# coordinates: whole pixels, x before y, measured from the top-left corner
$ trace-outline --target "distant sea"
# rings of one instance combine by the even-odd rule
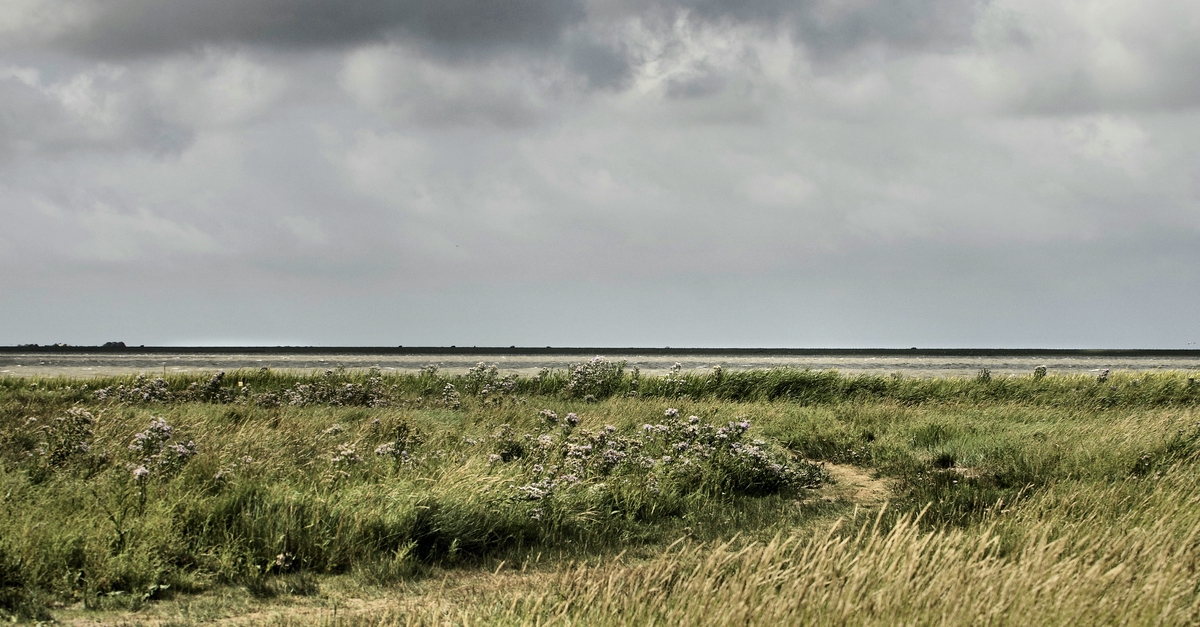
[[[562,369],[598,356],[625,362],[647,374],[664,374],[677,363],[686,371],[703,371],[718,365],[728,370],[760,369],[782,367],[819,370],[835,370],[848,374],[901,374],[918,377],[971,376],[986,368],[993,376],[1030,374],[1037,366],[1045,366],[1050,373],[1083,374],[1105,370],[1147,371],[1168,370],[1200,371],[1200,350],[1066,350],[948,349],[761,349],[515,348],[291,348],[237,347],[207,348],[133,347],[117,350],[82,347],[0,347],[0,376],[32,377],[63,376],[78,377],[131,374],[194,374],[224,370],[269,368],[297,372],[321,371],[334,368],[361,369],[376,367],[385,372],[414,372],[432,363],[448,374],[463,373],[478,363],[495,364],[502,372],[531,376],[543,368]]]

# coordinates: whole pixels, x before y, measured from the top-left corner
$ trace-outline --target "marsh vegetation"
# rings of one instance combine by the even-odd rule
[[[795,370],[672,372],[650,378],[617,362],[599,359],[531,377],[504,376],[484,363],[463,375],[328,371],[305,376],[250,369],[203,377],[76,379],[0,379],[0,616],[13,619],[175,624],[221,619],[243,624],[839,624],[1194,623],[1200,619],[1200,460],[1200,388],[1188,373],[996,376],[926,379]]]

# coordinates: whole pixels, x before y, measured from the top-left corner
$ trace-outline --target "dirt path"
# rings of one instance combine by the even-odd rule
[[[835,483],[820,488],[819,492],[828,500],[846,500],[863,507],[869,507],[881,505],[890,498],[891,491],[886,481],[882,479],[873,478],[866,470],[856,466],[839,464],[825,463],[824,468],[829,472]]]

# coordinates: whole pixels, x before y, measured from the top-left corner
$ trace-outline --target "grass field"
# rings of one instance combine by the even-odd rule
[[[199,378],[0,379],[0,618],[93,624],[602,624],[1194,624],[1200,620],[1200,477],[1200,387],[1189,373],[1118,373],[1084,377],[1045,375],[951,379],[859,377],[800,370],[686,373],[646,378],[618,363],[594,360],[569,369],[516,379],[483,365],[462,376],[331,371],[304,376],[262,370]]]

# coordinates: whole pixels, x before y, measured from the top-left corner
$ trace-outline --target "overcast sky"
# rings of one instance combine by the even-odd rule
[[[1200,340],[1200,4],[1192,0],[504,0],[5,0],[0,3],[0,343],[410,345],[905,347],[1185,347]]]

